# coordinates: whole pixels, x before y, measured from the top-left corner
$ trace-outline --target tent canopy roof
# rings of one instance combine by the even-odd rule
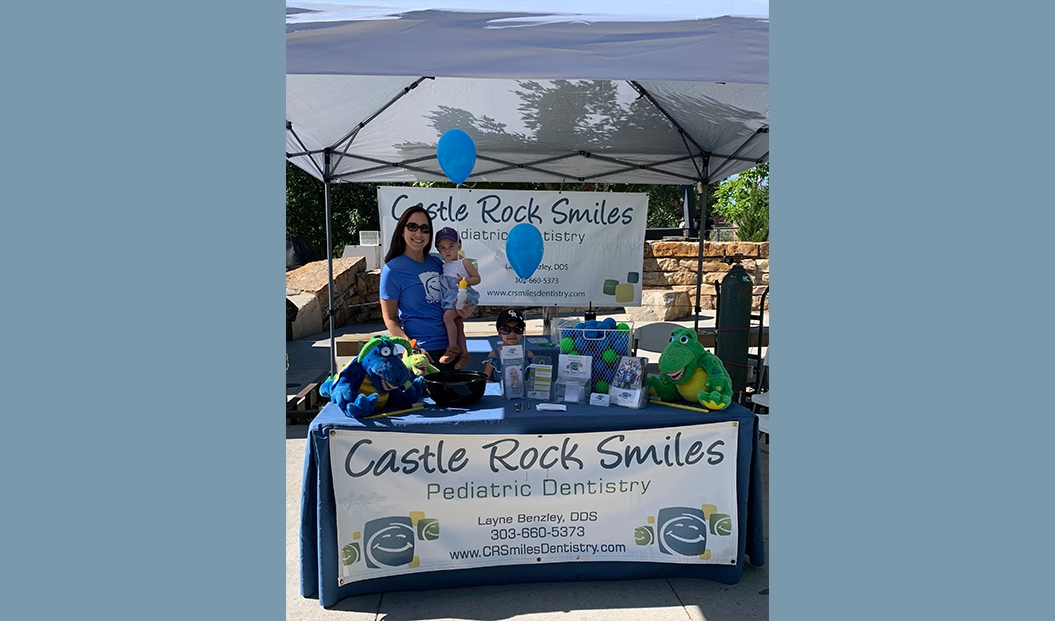
[[[319,179],[402,182],[447,180],[436,160],[436,145],[442,133],[454,127],[468,132],[477,147],[477,164],[468,182],[595,182],[689,184],[702,178],[715,181],[768,160],[768,3],[759,0],[628,3],[575,0],[524,3],[531,11],[479,10],[485,3],[462,0],[442,9],[411,10],[418,4],[389,2],[386,8],[334,3],[323,5],[287,0],[287,158]],[[324,152],[332,149],[328,169]]]

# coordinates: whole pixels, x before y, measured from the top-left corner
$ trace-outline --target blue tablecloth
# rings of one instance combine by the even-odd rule
[[[349,596],[380,591],[416,590],[525,582],[689,577],[712,579],[729,585],[740,581],[745,553],[753,566],[764,564],[763,512],[757,426],[753,413],[734,403],[723,411],[705,413],[653,404],[640,410],[568,404],[568,412],[515,411],[514,402],[497,396],[485,396],[469,410],[429,406],[418,412],[390,417],[362,420],[348,418],[335,406],[329,403],[310,424],[304,467],[301,518],[301,594],[307,598],[318,593],[321,605],[328,607]],[[550,434],[643,429],[719,422],[738,421],[738,446],[750,449],[737,452],[737,496],[739,527],[739,555],[735,566],[624,562],[589,562],[489,567],[422,573],[360,581],[340,586],[337,580],[339,559],[333,481],[330,470],[328,431],[334,428],[379,431],[449,434]],[[532,406],[538,402],[519,400]]]

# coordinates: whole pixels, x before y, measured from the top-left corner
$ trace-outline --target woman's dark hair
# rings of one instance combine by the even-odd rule
[[[428,211],[420,203],[407,209],[402,215],[398,221],[390,244],[389,250],[384,259],[384,263],[387,263],[405,252],[406,245],[404,235],[404,231],[409,217],[417,213],[424,213],[426,217],[428,225],[430,229],[429,240],[424,247],[423,251],[426,256],[431,252],[432,246],[432,240],[434,231],[431,217]]]

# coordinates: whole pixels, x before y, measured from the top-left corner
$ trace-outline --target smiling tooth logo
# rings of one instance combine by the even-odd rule
[[[706,551],[708,526],[703,511],[699,509],[686,507],[668,507],[660,510],[657,517],[657,539],[660,551],[665,554],[691,556],[703,555]]]
[[[414,559],[414,552],[415,532],[410,517],[400,516],[392,516],[372,520],[366,523],[364,529],[364,553],[367,566],[373,568],[378,568],[383,565],[391,567],[410,564]]]
[[[342,550],[342,561],[343,565],[350,565],[360,561],[361,555],[359,543],[352,543],[345,546]]]
[[[430,303],[438,303],[442,301],[442,297],[439,272],[425,272],[418,275],[425,289],[426,301]]]
[[[711,559],[711,551],[707,548],[708,534],[716,536],[730,536],[733,531],[733,521],[731,515],[718,513],[716,505],[704,504],[700,508],[678,507],[669,507],[661,509],[656,516],[648,516],[647,521],[649,525],[636,527],[634,532],[635,542],[638,546],[647,546],[655,542],[662,553],[670,555],[697,556],[702,560]]]
[[[417,525],[418,539],[424,541],[431,541],[439,539],[439,521],[436,519],[428,518],[424,518],[417,521]]]
[[[714,513],[709,516],[710,533],[716,535],[730,535],[732,531],[732,524],[731,515]]]
[[[357,541],[342,547],[342,565],[351,565],[365,558],[366,566],[370,568],[405,566],[416,568],[420,566],[420,559],[415,555],[416,541],[434,541],[440,538],[440,527],[439,520],[432,518],[426,518],[424,512],[414,511],[407,516],[392,516],[374,519],[365,524],[362,532],[357,531],[353,533],[353,539]]]

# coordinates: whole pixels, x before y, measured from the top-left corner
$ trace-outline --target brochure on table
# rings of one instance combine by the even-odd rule
[[[647,370],[647,357],[621,356],[618,361],[613,382],[609,390],[612,404],[635,409],[640,409],[644,407],[647,401],[647,389],[645,385]]]
[[[502,346],[500,355],[502,363],[502,377],[505,397],[510,399],[521,398],[525,397],[525,378],[524,371],[525,351],[523,345],[508,346]]]

